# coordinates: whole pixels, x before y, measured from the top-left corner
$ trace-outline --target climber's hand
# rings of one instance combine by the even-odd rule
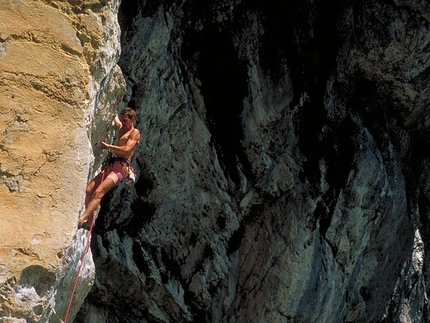
[[[102,141],[101,144],[101,148],[104,149],[109,149],[110,147],[110,145]]]

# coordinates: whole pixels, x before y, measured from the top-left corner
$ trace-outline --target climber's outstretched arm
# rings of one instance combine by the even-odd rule
[[[119,118],[118,115],[116,115],[112,122],[114,126],[115,124],[119,130],[120,129],[122,128],[122,123]]]

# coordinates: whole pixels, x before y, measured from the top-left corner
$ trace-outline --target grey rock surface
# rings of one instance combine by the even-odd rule
[[[121,57],[119,63],[127,83],[125,102],[137,110],[142,137],[134,164],[139,176],[135,187],[120,186],[106,197],[97,223],[93,249],[96,271],[95,282],[77,317],[78,322],[429,322],[427,276],[429,230],[428,205],[430,195],[428,139],[429,127],[429,4],[424,1],[373,2],[369,1],[242,2],[238,1],[133,1],[122,1],[119,13],[121,29]]]

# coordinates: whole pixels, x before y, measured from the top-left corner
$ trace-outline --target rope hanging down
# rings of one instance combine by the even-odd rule
[[[90,245],[92,229],[93,229],[97,213],[95,212],[94,212],[89,231],[88,230],[87,241],[81,257],[81,261],[79,266],[78,269],[74,285],[72,290],[67,309],[64,320],[61,322],[66,323],[67,323],[71,308],[73,300],[79,280],[80,274],[81,271],[83,266],[85,257],[88,251]]]
[[[73,300],[79,280],[80,274],[81,271],[83,266],[85,257],[88,251],[90,244],[92,231],[94,226],[97,215],[97,211],[94,211],[87,238],[86,244],[82,254],[81,259],[80,265],[78,269],[74,285],[71,294],[66,312],[65,317],[63,321],[62,322],[60,318],[61,323],[67,323],[71,308]],[[101,181],[103,182],[105,178],[105,172],[103,171],[102,177]]]

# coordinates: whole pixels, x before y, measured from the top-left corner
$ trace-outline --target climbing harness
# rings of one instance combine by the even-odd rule
[[[127,166],[127,169],[128,167],[126,178],[125,176],[126,184],[129,186],[136,181],[136,174],[134,169],[131,164],[130,160],[126,158],[115,156],[110,152],[109,152],[102,165],[102,169],[106,169],[107,167],[112,165],[117,161],[119,161],[123,166]]]
[[[115,156],[114,156],[109,159],[109,164],[111,164],[111,166],[114,162],[118,161],[122,164],[120,165],[126,166],[130,166],[130,160],[126,158]]]

